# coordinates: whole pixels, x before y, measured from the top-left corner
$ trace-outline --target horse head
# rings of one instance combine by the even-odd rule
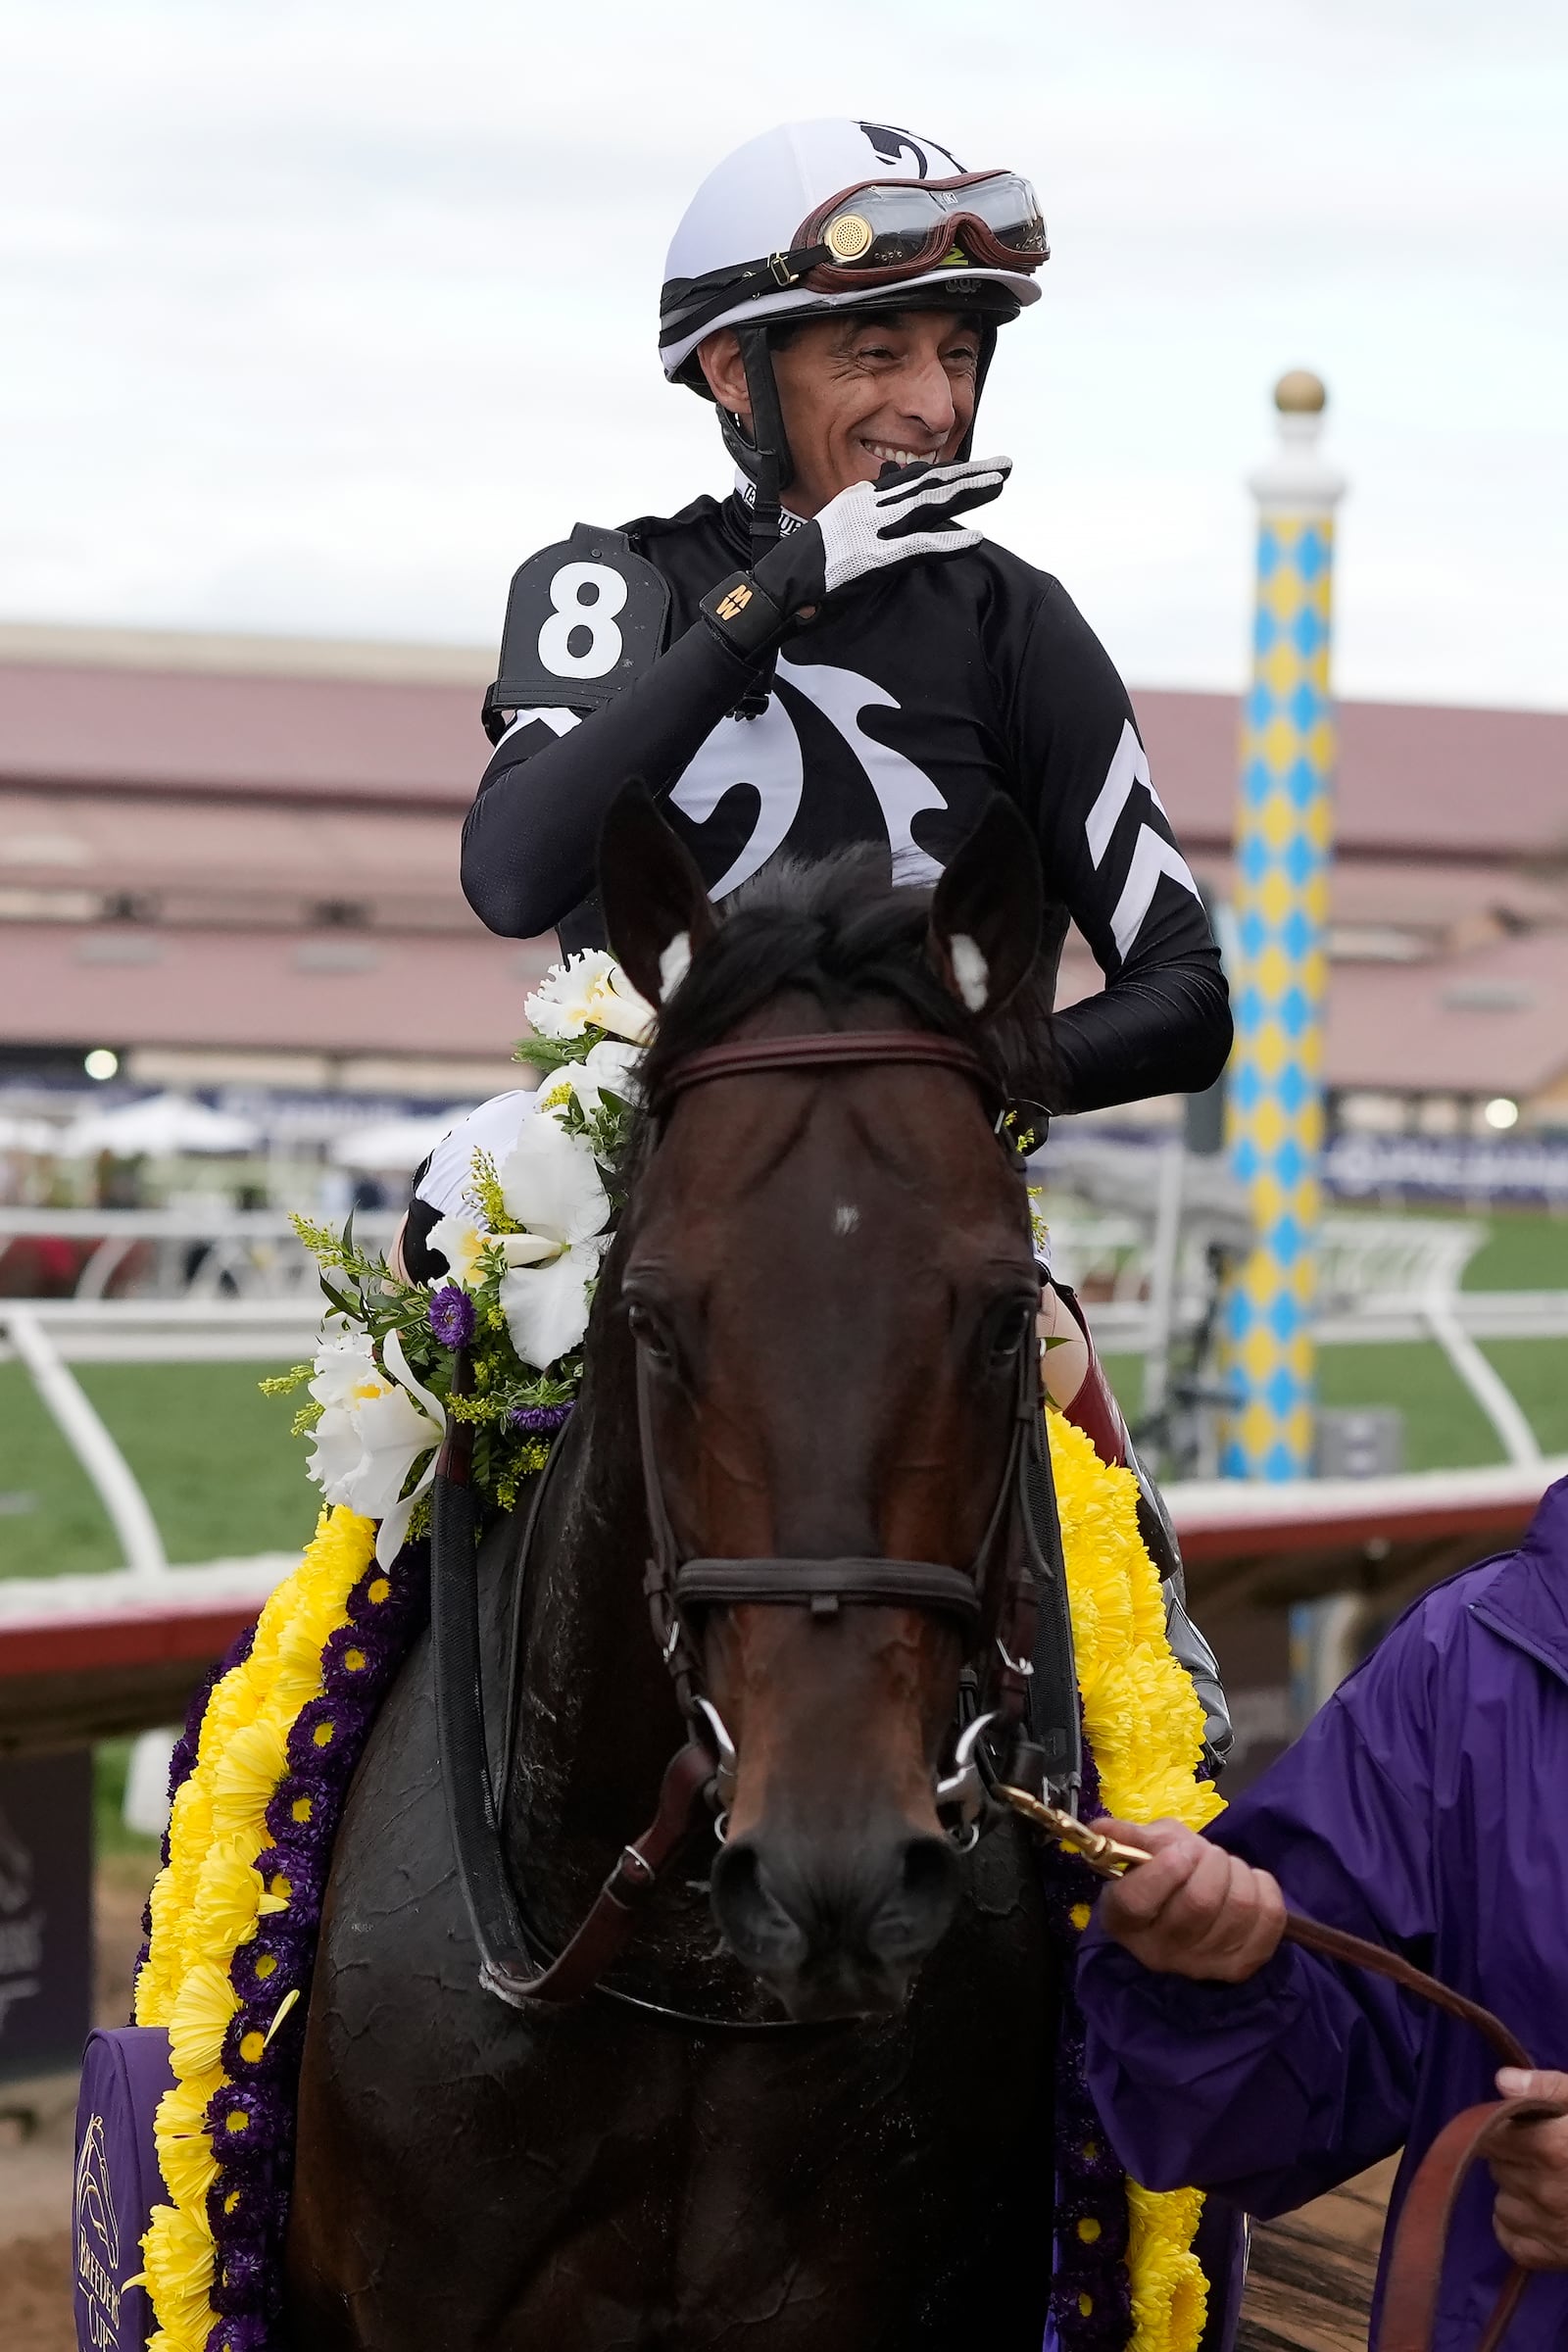
[[[736,1755],[726,1836],[711,1877],[713,1910],[726,1944],[802,2020],[894,2010],[954,1914],[960,1867],[935,1799],[965,1664],[995,1650],[1004,1577],[986,1563],[998,1526],[1014,1542],[1005,1500],[1040,1290],[1017,1154],[1000,1146],[989,1102],[971,1078],[936,1059],[754,1069],[683,1088],[681,1068],[710,1047],[853,1030],[928,1032],[961,1042],[994,1066],[1000,1018],[1034,965],[1043,915],[1039,860],[1024,819],[1000,796],[931,893],[897,888],[860,853],[760,878],[717,918],[691,858],[635,788],[612,811],[601,850],[601,889],[611,942],[632,980],[660,1009],[624,1224],[600,1307],[624,1318],[637,1352],[646,1473],[680,1558],[722,1569],[723,1598],[682,1611],[698,1683],[727,1729]],[[937,1563],[976,1578],[977,1615],[896,1597],[807,1606],[798,1591],[764,1594],[762,1571],[827,1562]]]

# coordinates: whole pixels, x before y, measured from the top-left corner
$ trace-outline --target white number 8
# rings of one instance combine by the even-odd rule
[[[629,592],[625,579],[615,569],[601,564],[578,562],[564,564],[554,574],[549,591],[553,612],[541,630],[538,642],[538,661],[554,675],[565,678],[599,678],[612,669],[622,657],[623,639],[614,617],[625,606]],[[581,654],[571,651],[570,638],[579,629],[587,631],[590,642]],[[584,594],[591,586],[597,594],[585,603]]]

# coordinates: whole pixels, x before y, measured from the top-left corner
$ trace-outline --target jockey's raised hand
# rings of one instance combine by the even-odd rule
[[[1198,1980],[1239,1983],[1251,1976],[1273,1956],[1283,1933],[1287,1907],[1276,1880],[1171,1819],[1134,1827],[1106,1817],[1093,1827],[1120,1841],[1144,1847],[1152,1858],[1106,1886],[1098,1903],[1098,1918],[1104,1931],[1149,1969]]]
[[[959,514],[998,498],[1011,471],[1011,459],[1001,457],[988,460],[884,467],[876,483],[857,482],[840,491],[810,519],[779,541],[757,564],[752,577],[783,614],[792,615],[846,587],[910,562],[960,554],[981,544],[981,533],[956,521]]]

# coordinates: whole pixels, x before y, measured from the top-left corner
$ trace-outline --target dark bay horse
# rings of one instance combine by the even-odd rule
[[[429,1640],[413,1651],[364,1755],[338,1837],[310,2007],[288,2254],[289,2317],[296,2352],[1038,2352],[1050,2284],[1055,1979],[1037,1869],[1018,1824],[960,1855],[939,1822],[933,1785],[950,1748],[963,1644],[951,1619],[914,1605],[848,1605],[834,1614],[736,1603],[705,1614],[703,1673],[740,1756],[725,1842],[705,1832],[656,1896],[605,1988],[563,2010],[509,2008],[481,1987],[439,1780]],[[1009,1413],[1038,1298],[1023,1191],[976,1089],[944,1067],[890,1065],[730,1077],[681,1095],[634,1148],[626,1208],[594,1301],[582,1396],[546,1488],[519,1597],[520,1515],[491,1528],[479,1551],[494,1772],[506,1775],[505,1850],[532,1931],[550,1952],[570,1936],[626,1838],[644,1824],[682,1726],[641,1590],[650,1544],[633,1368],[641,1350],[663,1495],[684,1550],[716,1558],[976,1560],[1007,1462]],[[689,860],[646,804],[624,803],[607,830],[602,879],[612,943],[634,981],[664,1007],[645,1078],[718,1041],[851,1028],[932,1030],[994,1052],[992,1021],[1031,969],[1041,925],[1039,871],[1025,827],[1001,801],[928,899],[845,858],[755,885],[718,926]],[[519,1661],[509,1728],[506,1656]]]

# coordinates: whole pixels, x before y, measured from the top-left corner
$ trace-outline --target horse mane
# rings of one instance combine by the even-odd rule
[[[685,1056],[722,1042],[750,1014],[784,991],[799,990],[814,998],[831,1020],[869,997],[889,998],[903,1006],[920,1028],[960,1040],[977,1053],[1004,1090],[1041,1092],[1051,1061],[1048,1027],[1054,967],[1039,986],[1029,981],[1001,1020],[984,1025],[967,1012],[947,987],[925,953],[932,889],[892,884],[885,851],[854,846],[815,861],[780,858],[724,903],[717,931],[662,1010],[640,1073],[644,1101],[655,1107],[665,1099],[667,1074]]]

